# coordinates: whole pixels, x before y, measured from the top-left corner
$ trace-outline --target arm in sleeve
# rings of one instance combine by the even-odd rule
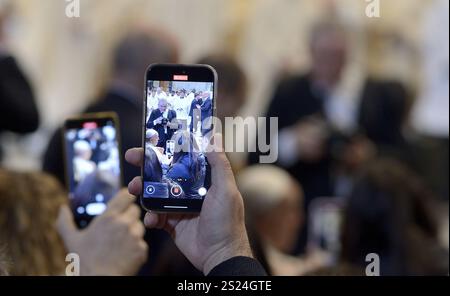
[[[229,259],[223,262],[216,266],[211,270],[207,276],[267,276],[266,272],[258,261],[252,258],[248,257],[241,256],[237,256]]]
[[[7,130],[19,133],[26,133],[35,131],[39,125],[39,116],[32,89],[27,79],[18,66],[14,58],[10,57],[0,59],[0,130]]]

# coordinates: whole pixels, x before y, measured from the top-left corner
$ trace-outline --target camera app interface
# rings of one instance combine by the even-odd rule
[[[116,136],[116,129],[112,120],[107,122],[102,126],[96,122],[83,122],[81,128],[66,129],[66,136],[67,162],[69,174],[69,186],[71,205],[74,212],[78,218],[94,216],[101,214],[106,209],[106,203],[120,190],[121,182],[119,148]]]
[[[212,133],[213,99],[213,82],[171,81],[147,81],[147,106],[145,122],[145,157],[143,173],[144,181],[143,198],[171,198],[202,199],[206,194],[208,187],[209,168],[204,153]]]

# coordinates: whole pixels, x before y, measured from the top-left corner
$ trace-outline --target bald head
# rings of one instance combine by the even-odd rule
[[[167,110],[167,107],[168,103],[166,99],[162,98],[160,100],[159,98],[158,104],[158,108],[162,114],[163,113]]]
[[[299,187],[295,180],[285,171],[277,167],[270,165],[255,165],[243,170],[237,177],[238,186],[243,196],[246,205],[252,216],[258,216],[269,212],[280,204],[285,199],[298,199],[299,191]],[[297,190],[294,192],[292,187],[296,187]]]
[[[294,245],[299,229],[303,215],[302,206],[302,191],[297,181],[290,176],[287,172],[277,167],[269,165],[255,165],[243,170],[237,177],[237,183],[245,204],[247,226],[254,229],[262,239],[282,251],[290,251]]]

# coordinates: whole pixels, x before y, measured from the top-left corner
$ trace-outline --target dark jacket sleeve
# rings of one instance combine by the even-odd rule
[[[150,115],[146,125],[146,127],[150,129],[150,128],[154,128],[155,124],[154,126],[153,121],[157,119],[159,116],[156,111],[157,110],[153,110]]]
[[[42,166],[43,171],[52,175],[58,179],[64,186],[65,182],[65,174],[63,146],[64,145],[63,140],[62,129],[58,128],[53,135],[48,145],[43,158],[43,168]]]
[[[241,256],[237,256],[229,259],[221,263],[212,269],[208,275],[209,276],[267,276],[266,272],[258,261],[252,258],[248,257]]]
[[[12,56],[5,58],[0,58],[0,130],[6,130],[19,133],[26,133],[35,131],[39,125],[39,117],[37,108],[31,87],[27,79],[20,69]]]
[[[201,111],[204,112],[209,112],[207,111],[211,110],[211,99],[207,99],[201,106]]]

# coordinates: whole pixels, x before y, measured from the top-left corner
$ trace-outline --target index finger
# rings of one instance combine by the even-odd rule
[[[215,134],[211,140],[212,144],[208,147],[208,151],[206,154],[208,161],[211,167],[211,177],[213,184],[219,184],[224,181],[229,180],[234,181],[234,175],[232,171],[230,163],[226,156],[222,146],[222,134]]]
[[[128,189],[121,189],[108,203],[107,208],[105,212],[112,213],[121,213],[128,209],[129,206],[134,203],[135,198],[134,196],[129,194],[127,190]]]

